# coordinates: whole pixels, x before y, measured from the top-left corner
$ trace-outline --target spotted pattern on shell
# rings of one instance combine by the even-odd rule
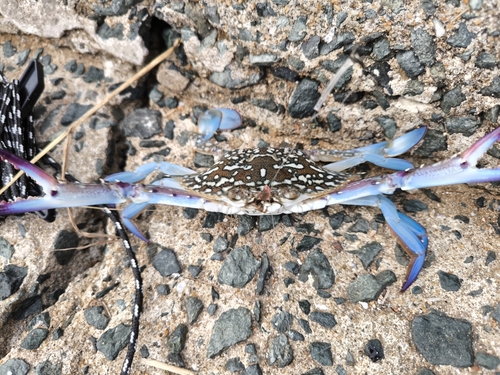
[[[282,200],[294,200],[303,195],[312,197],[333,192],[339,187],[345,184],[349,175],[344,173],[326,171],[308,158],[304,152],[289,148],[278,149],[274,148],[255,148],[253,149],[244,149],[227,152],[222,158],[206,171],[196,175],[184,176],[180,182],[187,190],[194,191],[204,196],[219,197],[225,196],[234,201],[244,200],[248,203],[256,203],[260,201],[268,201],[282,204]]]

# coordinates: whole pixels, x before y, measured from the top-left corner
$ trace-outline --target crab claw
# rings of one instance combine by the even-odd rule
[[[206,140],[210,139],[215,133],[218,130],[230,130],[240,127],[242,122],[241,117],[237,111],[231,109],[225,108],[214,109],[208,110],[199,116],[198,122],[199,132],[204,135],[203,139]]]
[[[464,152],[447,160],[428,166],[409,171],[395,173],[392,184],[396,184],[403,190],[409,190],[421,188],[466,183],[483,183],[500,181],[500,168],[488,168],[480,169],[476,168],[477,162],[492,145],[500,140],[500,128],[498,128],[477,141]]]
[[[0,158],[10,163],[17,169],[22,170],[42,187],[44,195],[43,197],[32,197],[22,200],[18,200],[14,202],[0,202],[0,216],[45,210],[55,208],[75,207],[88,205],[111,204],[124,202],[131,185],[125,183],[113,185],[97,184],[67,184],[58,182],[43,170],[27,161],[16,156],[4,150],[0,149]]]
[[[411,218],[397,210],[393,203],[389,199],[382,195],[370,195],[358,198],[350,199],[345,194],[342,203],[348,205],[371,206],[380,208],[385,219],[391,230],[396,237],[398,242],[410,257],[410,262],[408,266],[404,284],[401,290],[403,292],[415,281],[422,268],[425,258],[428,245],[428,238],[425,230],[421,225]]]
[[[426,133],[427,128],[424,126],[407,133],[402,136],[390,141],[386,141],[364,147],[354,149],[349,151],[353,155],[342,160],[327,165],[322,168],[332,171],[341,171],[365,162],[369,162],[378,166],[395,170],[403,170],[413,168],[413,164],[403,159],[393,158],[406,152],[419,143]],[[320,160],[327,161],[331,161],[324,158]]]

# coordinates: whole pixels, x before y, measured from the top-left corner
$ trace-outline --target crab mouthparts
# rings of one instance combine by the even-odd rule
[[[270,187],[267,185],[266,184],[263,188],[263,190],[256,195],[255,198],[256,201],[270,201],[271,199],[272,192]]]

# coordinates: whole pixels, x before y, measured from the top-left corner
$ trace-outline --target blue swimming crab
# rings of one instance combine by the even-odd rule
[[[477,160],[500,138],[500,127],[476,142],[464,152],[449,159],[429,166],[414,168],[410,162],[395,157],[414,147],[425,136],[426,128],[421,127],[393,140],[345,151],[332,151],[326,150],[304,151],[291,148],[257,148],[228,151],[211,167],[202,173],[167,162],[146,164],[131,172],[122,172],[106,177],[102,183],[78,184],[59,182],[38,167],[1,149],[0,158],[11,163],[38,182],[46,195],[17,201],[0,203],[0,215],[16,214],[47,209],[107,204],[113,205],[130,201],[121,214],[124,225],[140,239],[147,241],[132,220],[150,204],[162,204],[203,209],[207,211],[241,215],[270,215],[307,212],[335,204],[375,206],[380,208],[387,223],[399,242],[411,258],[401,291],[405,291],[416,279],[423,265],[428,244],[428,239],[425,229],[416,221],[399,211],[385,195],[394,193],[396,189],[407,190],[452,184],[500,181],[500,168],[476,169]],[[203,135],[198,140],[198,148],[206,150],[208,141],[217,130],[231,130],[240,126],[241,119],[238,113],[230,109],[209,110],[200,117],[199,126]],[[398,172],[362,179],[357,175],[350,175],[344,170],[366,161]],[[164,178],[151,184],[139,183],[156,170],[166,174]],[[318,162],[329,162],[321,167]]]

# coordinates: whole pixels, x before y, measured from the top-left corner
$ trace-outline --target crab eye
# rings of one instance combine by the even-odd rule
[[[294,200],[300,197],[300,193],[297,189],[290,187],[284,187],[279,189],[279,195],[283,198],[291,200]]]
[[[248,190],[240,187],[238,188],[234,188],[228,191],[227,193],[227,197],[231,200],[235,201],[239,201],[244,200],[248,198],[249,194]]]

